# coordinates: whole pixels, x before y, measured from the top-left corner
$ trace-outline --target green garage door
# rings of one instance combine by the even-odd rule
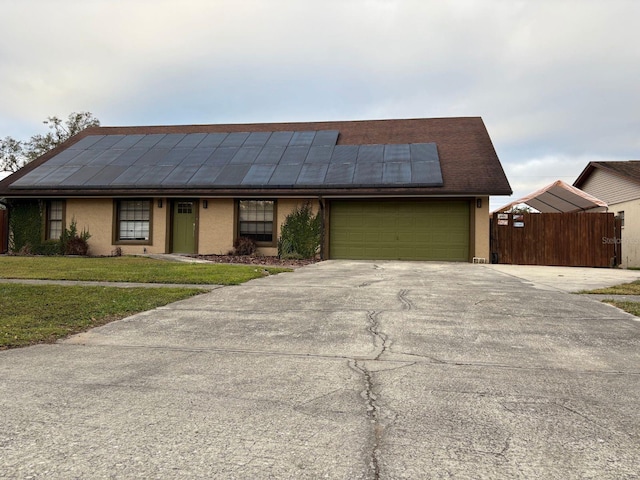
[[[465,201],[410,201],[335,201],[331,203],[330,217],[330,257],[336,259],[381,259],[467,261],[469,256],[469,203]]]

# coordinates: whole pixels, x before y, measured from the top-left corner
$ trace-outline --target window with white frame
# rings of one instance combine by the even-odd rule
[[[238,203],[238,236],[251,238],[258,243],[267,243],[272,244],[275,238],[274,231],[274,222],[275,200],[240,200]]]
[[[148,242],[150,238],[150,223],[151,201],[144,199],[138,199],[134,200],[121,200],[117,201],[116,224],[117,224],[116,241],[133,242]]]
[[[45,235],[47,240],[57,240],[62,236],[63,222],[64,201],[60,200],[52,200],[47,202],[46,223],[46,230]]]

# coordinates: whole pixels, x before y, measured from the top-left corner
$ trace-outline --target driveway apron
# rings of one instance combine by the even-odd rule
[[[290,479],[589,478],[640,478],[640,324],[636,318],[588,297],[568,292],[489,265],[412,262],[327,261],[238,286],[219,288],[208,293],[118,321],[54,344],[0,352],[0,478],[151,478]]]

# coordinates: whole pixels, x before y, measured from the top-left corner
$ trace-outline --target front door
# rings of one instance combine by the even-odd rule
[[[197,217],[196,213],[197,203],[195,200],[174,200],[172,214],[173,218],[172,223],[172,253],[182,253],[191,254],[196,253],[196,221]]]

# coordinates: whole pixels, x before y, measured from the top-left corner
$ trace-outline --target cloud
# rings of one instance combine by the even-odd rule
[[[514,189],[524,195],[560,177],[571,182],[589,159],[627,159],[640,157],[640,94],[637,79],[640,75],[640,32],[635,24],[640,16],[640,2],[625,0],[452,1],[418,0],[186,0],[179,2],[160,0],[62,0],[55,2],[42,0],[1,1],[4,14],[0,18],[0,91],[5,92],[0,110],[0,134],[26,138],[44,130],[40,122],[49,115],[65,116],[72,111],[91,111],[106,125],[244,122],[461,116],[482,116]]]

